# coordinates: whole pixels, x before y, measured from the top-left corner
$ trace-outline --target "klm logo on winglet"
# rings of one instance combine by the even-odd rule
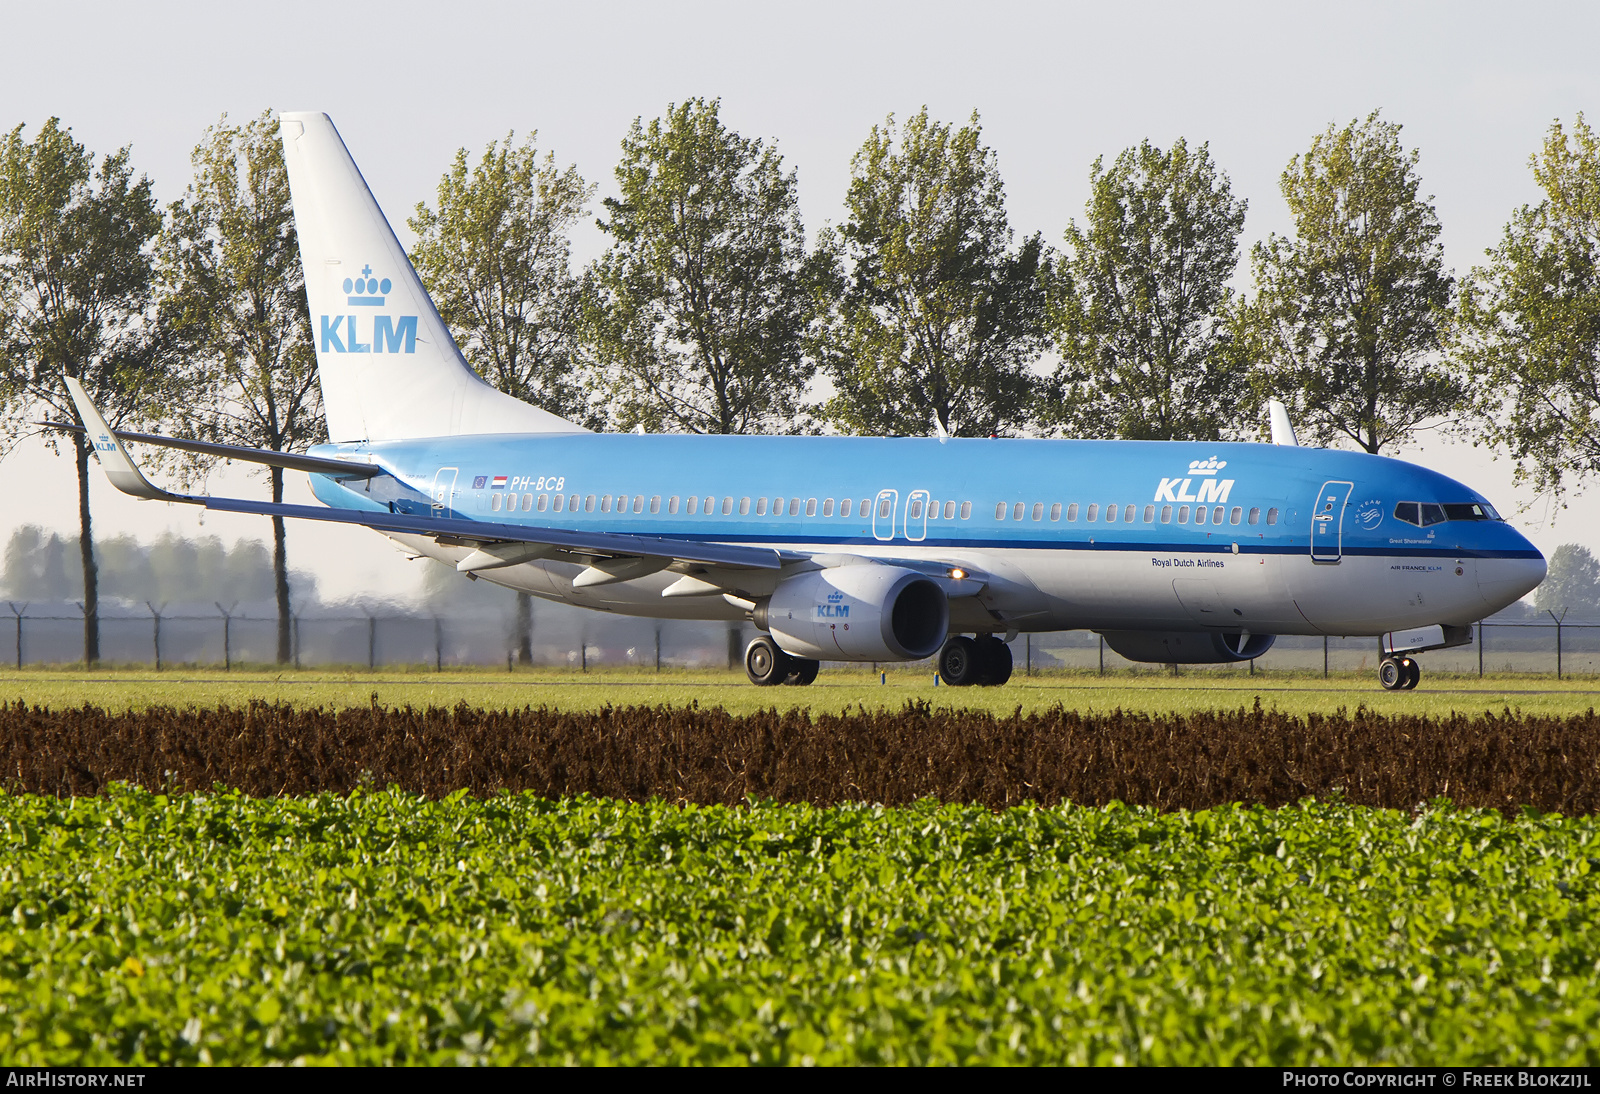
[[[1177,502],[1226,503],[1236,479],[1220,479],[1214,478],[1228,463],[1213,456],[1207,460],[1195,460],[1190,463],[1188,473],[1190,477],[1162,478],[1155,492],[1154,501]],[[1191,487],[1194,477],[1202,477],[1197,493],[1191,493]]]
[[[418,316],[403,316],[373,315],[370,327],[356,314],[320,316],[320,350],[324,353],[415,353],[418,325]],[[359,278],[345,278],[342,286],[350,306],[368,308],[384,307],[392,285],[391,279],[374,277],[370,264],[364,267]]]

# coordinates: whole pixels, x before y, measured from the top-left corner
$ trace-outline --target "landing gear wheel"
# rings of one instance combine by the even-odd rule
[[[816,679],[819,668],[819,661],[812,659],[790,657],[791,670],[783,682],[788,685],[797,686],[804,686],[812,684]]]
[[[1401,666],[1405,674],[1405,679],[1401,686],[1405,690],[1415,689],[1420,681],[1420,665],[1410,657],[1401,659]]]
[[[955,636],[948,640],[940,653],[938,661],[940,677],[949,686],[969,686],[981,682],[980,660],[976,646],[973,640],[964,636]]]
[[[748,678],[756,686],[774,686],[784,683],[794,668],[794,660],[777,647],[773,639],[766,635],[752,641],[747,648],[745,655],[745,666]]]
[[[984,686],[999,686],[1005,684],[1012,674],[1013,660],[1010,649],[1004,642],[992,635],[984,635],[975,640],[981,676],[980,683]]]
[[[1378,672],[1379,682],[1385,690],[1396,690],[1404,688],[1408,674],[1398,659],[1392,658],[1385,658],[1380,664]]]

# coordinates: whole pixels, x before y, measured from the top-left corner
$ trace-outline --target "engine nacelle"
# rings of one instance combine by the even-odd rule
[[[938,652],[947,637],[949,618],[948,600],[943,589],[928,577],[904,568],[870,563],[836,567],[800,574],[780,582],[771,597],[758,605],[753,615],[756,626],[768,631],[787,654],[818,660],[859,661],[917,660]]]
[[[1222,632],[1180,631],[1170,632],[1135,631],[1109,631],[1100,631],[1108,645],[1118,654],[1133,661],[1173,664],[1228,663],[1249,660],[1263,655],[1275,642],[1276,635],[1248,634],[1242,631]]]

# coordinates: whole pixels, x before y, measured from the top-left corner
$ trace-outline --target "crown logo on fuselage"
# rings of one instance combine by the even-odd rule
[[[348,296],[348,303],[353,306],[378,307],[384,306],[386,296],[393,286],[389,278],[378,279],[372,276],[372,269],[369,263],[363,268],[361,277],[355,279],[344,278],[343,289]]]
[[[1214,456],[1206,460],[1196,460],[1189,463],[1188,473],[1194,475],[1215,475],[1223,468],[1227,466],[1227,461],[1220,461]]]

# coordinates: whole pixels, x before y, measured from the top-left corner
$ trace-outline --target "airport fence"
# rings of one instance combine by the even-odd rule
[[[511,613],[458,615],[389,609],[358,612],[310,612],[294,616],[291,625],[292,660],[296,667],[433,668],[509,666],[522,663]],[[748,624],[661,621],[604,615],[540,602],[533,617],[531,665],[575,669],[627,666],[650,669],[738,667],[753,630]],[[271,611],[216,607],[210,614],[192,607],[172,612],[149,606],[143,614],[124,609],[99,613],[102,663],[150,666],[158,670],[184,665],[232,668],[275,663],[278,619]],[[1552,618],[1545,620],[1492,620],[1475,625],[1470,644],[1418,655],[1426,671],[1471,675],[1510,673],[1551,674],[1558,677],[1600,675],[1600,623]],[[1,617],[0,663],[23,667],[82,662],[83,618],[81,606],[9,604],[10,620]],[[1317,673],[1376,670],[1381,655],[1376,638],[1281,636],[1263,657],[1230,666],[1181,665],[1177,672],[1290,670]],[[1011,644],[1016,673],[1033,674],[1063,669],[1107,673],[1161,668],[1124,659],[1090,631],[1068,631],[1018,636]],[[887,671],[935,671],[932,660],[874,667]]]

